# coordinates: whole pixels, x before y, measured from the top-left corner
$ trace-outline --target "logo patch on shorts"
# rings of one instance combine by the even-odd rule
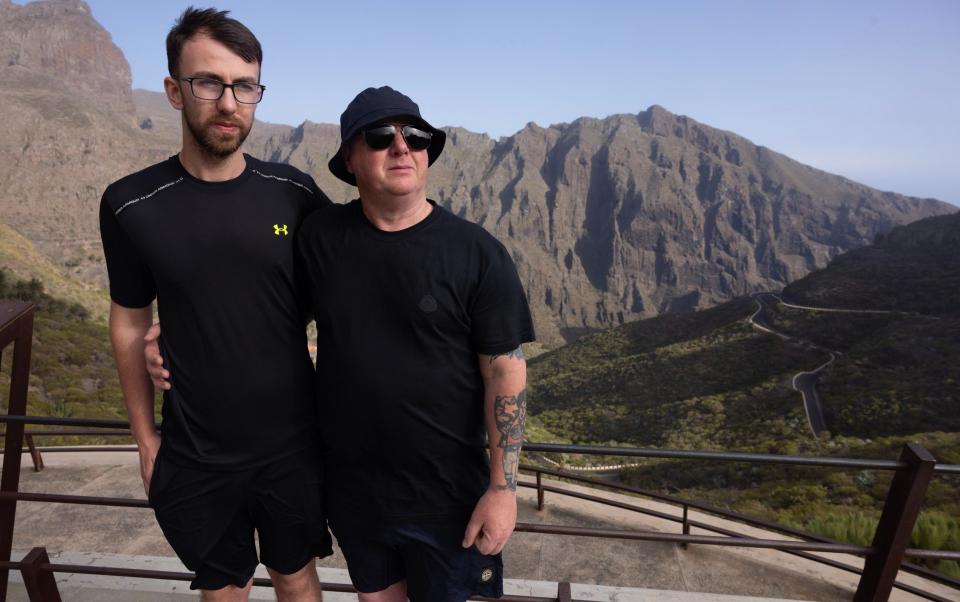
[[[482,583],[486,583],[492,580],[495,574],[494,567],[487,567],[482,569],[480,573],[480,580]]]

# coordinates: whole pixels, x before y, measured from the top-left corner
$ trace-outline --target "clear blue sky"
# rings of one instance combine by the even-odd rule
[[[413,97],[434,125],[457,125],[496,137],[513,134],[531,121],[544,125],[618,113],[636,113],[653,104],[743,136],[811,165],[886,190],[960,203],[960,4],[957,0],[843,1],[730,0],[662,2],[585,0],[456,2],[304,1],[222,0],[216,4],[250,26],[265,48],[262,80],[269,88],[257,116],[263,120],[296,125],[304,120],[337,123],[341,111],[357,92],[370,85],[390,84]],[[131,64],[134,86],[159,91],[166,69],[163,38],[176,17],[189,1],[131,2],[126,0],[86,0]]]

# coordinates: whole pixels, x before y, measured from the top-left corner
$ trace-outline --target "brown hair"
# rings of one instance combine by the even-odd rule
[[[176,78],[182,48],[187,41],[194,36],[201,33],[224,45],[247,62],[256,62],[262,65],[262,48],[254,34],[244,25],[238,21],[227,16],[230,11],[219,11],[215,8],[199,9],[188,7],[179,17],[169,32],[166,41],[168,69],[171,76]]]

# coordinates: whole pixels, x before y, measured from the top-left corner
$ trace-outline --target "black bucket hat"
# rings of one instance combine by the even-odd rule
[[[387,86],[377,88],[367,88],[356,96],[342,114],[340,119],[341,137],[341,144],[336,153],[329,161],[328,166],[331,172],[340,179],[355,186],[356,182],[354,175],[348,172],[342,154],[344,146],[359,132],[367,127],[391,118],[405,117],[413,120],[414,124],[433,134],[430,146],[427,150],[429,161],[428,165],[432,165],[442,152],[446,136],[443,131],[433,127],[421,117],[418,105],[407,96]]]

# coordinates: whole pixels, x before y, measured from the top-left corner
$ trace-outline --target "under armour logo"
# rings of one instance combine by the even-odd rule
[[[275,231],[275,235],[279,236],[281,233],[285,236],[289,234],[286,223],[281,226],[277,224],[274,224],[273,227]]]
[[[495,574],[493,567],[486,567],[481,571],[480,576],[480,582],[486,583],[492,580]]]

